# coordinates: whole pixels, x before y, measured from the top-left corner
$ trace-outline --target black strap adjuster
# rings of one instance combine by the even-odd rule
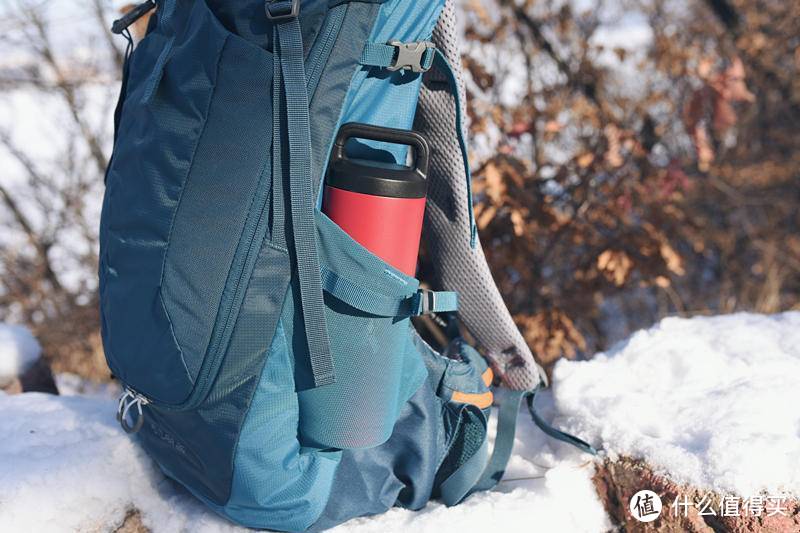
[[[300,12],[300,0],[266,0],[265,7],[266,15],[269,20],[276,21],[287,21],[296,18]]]

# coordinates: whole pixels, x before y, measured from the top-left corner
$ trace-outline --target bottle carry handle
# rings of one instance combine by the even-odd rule
[[[427,178],[430,158],[430,150],[427,142],[423,136],[416,132],[412,131],[351,122],[344,125],[340,128],[336,138],[332,155],[332,162],[340,160],[348,160],[345,147],[348,140],[356,138],[409,146],[414,148],[414,156],[413,169],[424,178]]]

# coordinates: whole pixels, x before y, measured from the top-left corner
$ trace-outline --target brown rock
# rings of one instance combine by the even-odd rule
[[[131,508],[127,513],[122,524],[116,529],[115,529],[113,533],[150,533],[150,530],[142,523],[140,511]]]
[[[764,510],[759,517],[742,510],[738,516],[721,516],[722,495],[674,483],[664,476],[656,473],[647,465],[641,461],[628,458],[622,458],[615,461],[607,460],[598,466],[593,480],[599,496],[610,516],[627,533],[708,533],[719,532],[742,533],[758,532],[779,533],[800,533],[800,500],[786,499],[781,502],[782,513],[775,512],[775,507]],[[636,520],[629,511],[629,502],[635,493],[647,489],[659,494],[663,505],[661,516],[653,522],[643,523]],[[675,501],[695,503],[705,500],[716,515],[703,515],[700,508],[692,504],[687,506],[679,505],[676,510]],[[773,516],[767,515],[773,510]]]

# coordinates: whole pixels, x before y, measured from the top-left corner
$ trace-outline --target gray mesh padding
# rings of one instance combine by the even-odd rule
[[[466,178],[455,128],[455,103],[444,75],[434,69],[425,75],[414,127],[430,141],[432,156],[429,178],[429,196],[425,220],[425,232],[434,267],[434,284],[445,290],[457,291],[459,295],[459,315],[463,324],[474,337],[505,384],[514,389],[529,390],[546,378],[514,322],[496,286],[480,245],[474,249],[470,249]],[[461,101],[465,103],[465,94],[461,71],[458,31],[456,26],[454,0],[447,0],[445,8],[435,29],[432,40],[443,53],[456,72]]]

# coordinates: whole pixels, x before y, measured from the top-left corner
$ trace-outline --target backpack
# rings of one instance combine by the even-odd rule
[[[318,530],[397,506],[420,510],[433,497],[453,506],[473,491],[490,489],[500,479],[511,451],[519,403],[525,398],[538,425],[554,436],[590,450],[589,445],[546,425],[533,411],[533,396],[545,380],[495,288],[475,232],[462,113],[463,91],[452,0],[159,0],[145,38],[127,53],[101,219],[99,272],[103,344],[110,369],[124,387],[117,416],[163,470],[216,512],[244,526],[286,531]],[[370,253],[320,211],[320,186],[338,129],[349,121],[420,132],[429,139],[432,159],[424,231],[433,263],[432,290]],[[455,323],[455,312],[487,359],[456,334],[442,355],[417,334],[410,317],[429,314]],[[347,149],[406,162],[408,147],[364,140]],[[497,439],[490,457],[486,426],[492,403],[500,403]],[[115,24],[112,31],[128,35],[126,27],[156,4],[148,0]]]

